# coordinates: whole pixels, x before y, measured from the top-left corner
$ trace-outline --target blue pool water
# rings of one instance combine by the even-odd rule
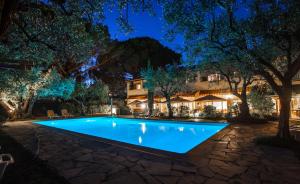
[[[93,118],[85,118],[75,119],[55,120],[34,122],[38,124],[57,128],[75,132],[112,140],[161,150],[178,153],[185,153],[226,127],[229,124],[223,123],[195,123],[175,121],[155,120],[132,119],[104,117],[97,117]]]

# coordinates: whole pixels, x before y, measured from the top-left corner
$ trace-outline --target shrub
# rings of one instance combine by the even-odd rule
[[[130,115],[131,113],[130,108],[126,106],[123,105],[119,107],[120,109],[120,114],[123,115]]]
[[[189,107],[185,106],[180,106],[178,110],[179,110],[178,115],[181,117],[188,117],[189,115]]]
[[[257,118],[265,118],[272,115],[272,113],[274,109],[274,104],[271,97],[268,94],[270,93],[267,86],[263,85],[264,86],[254,86],[249,95],[249,101],[253,109],[252,117],[253,116]]]
[[[78,115],[80,114],[80,110],[78,106],[76,106],[78,105],[70,102],[66,102],[68,103],[64,103],[61,105],[61,109],[67,109],[69,113],[73,114],[74,115]]]
[[[203,113],[204,118],[219,118],[223,115],[222,114],[216,111],[216,107],[215,107],[211,105],[206,105],[208,106],[204,106]]]

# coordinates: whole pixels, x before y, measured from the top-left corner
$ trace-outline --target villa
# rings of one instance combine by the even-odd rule
[[[190,113],[188,114],[191,116],[198,116],[198,110],[204,109],[202,108],[207,105],[211,105],[215,107],[218,112],[227,113],[230,107],[233,105],[240,103],[240,100],[230,92],[228,82],[219,74],[215,74],[205,75],[198,73],[193,80],[187,81],[190,92],[182,92],[171,98],[171,103],[173,107],[177,108],[181,106],[187,106]],[[147,102],[148,90],[144,86],[145,81],[141,77],[136,79],[130,80],[127,81],[127,105],[131,110],[131,112],[144,112],[147,106]],[[291,118],[300,119],[300,72],[295,77],[293,81],[293,93],[291,105]],[[154,109],[162,113],[167,113],[167,108],[166,101],[163,97],[156,95],[154,98]],[[271,96],[274,104],[274,115],[279,115],[280,104],[278,96],[274,94]],[[252,86],[259,83],[265,81],[256,81]],[[251,87],[247,88],[247,93],[250,93]]]

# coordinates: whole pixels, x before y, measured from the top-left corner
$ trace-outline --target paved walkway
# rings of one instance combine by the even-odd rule
[[[235,124],[223,131],[216,137],[199,146],[193,153],[184,158],[179,159],[162,157],[118,147],[88,139],[83,138],[53,129],[32,124],[29,122],[10,122],[2,129],[27,148],[38,155],[41,159],[45,160],[63,176],[73,184],[125,184],[189,184],[189,183],[198,184],[249,183],[249,184],[262,183],[300,183],[300,160],[295,157],[292,151],[283,149],[260,146],[256,146],[253,142],[253,138],[257,136],[274,134],[276,130],[276,124],[250,125]]]

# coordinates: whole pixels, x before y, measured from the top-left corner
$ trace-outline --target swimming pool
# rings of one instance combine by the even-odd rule
[[[61,120],[51,120],[34,122],[37,124],[48,126],[75,132],[112,140],[161,150],[178,153],[185,153],[187,152],[224,128],[229,124],[225,123],[198,123],[175,121],[153,120],[118,118],[104,117],[94,117],[92,118],[69,119]]]

